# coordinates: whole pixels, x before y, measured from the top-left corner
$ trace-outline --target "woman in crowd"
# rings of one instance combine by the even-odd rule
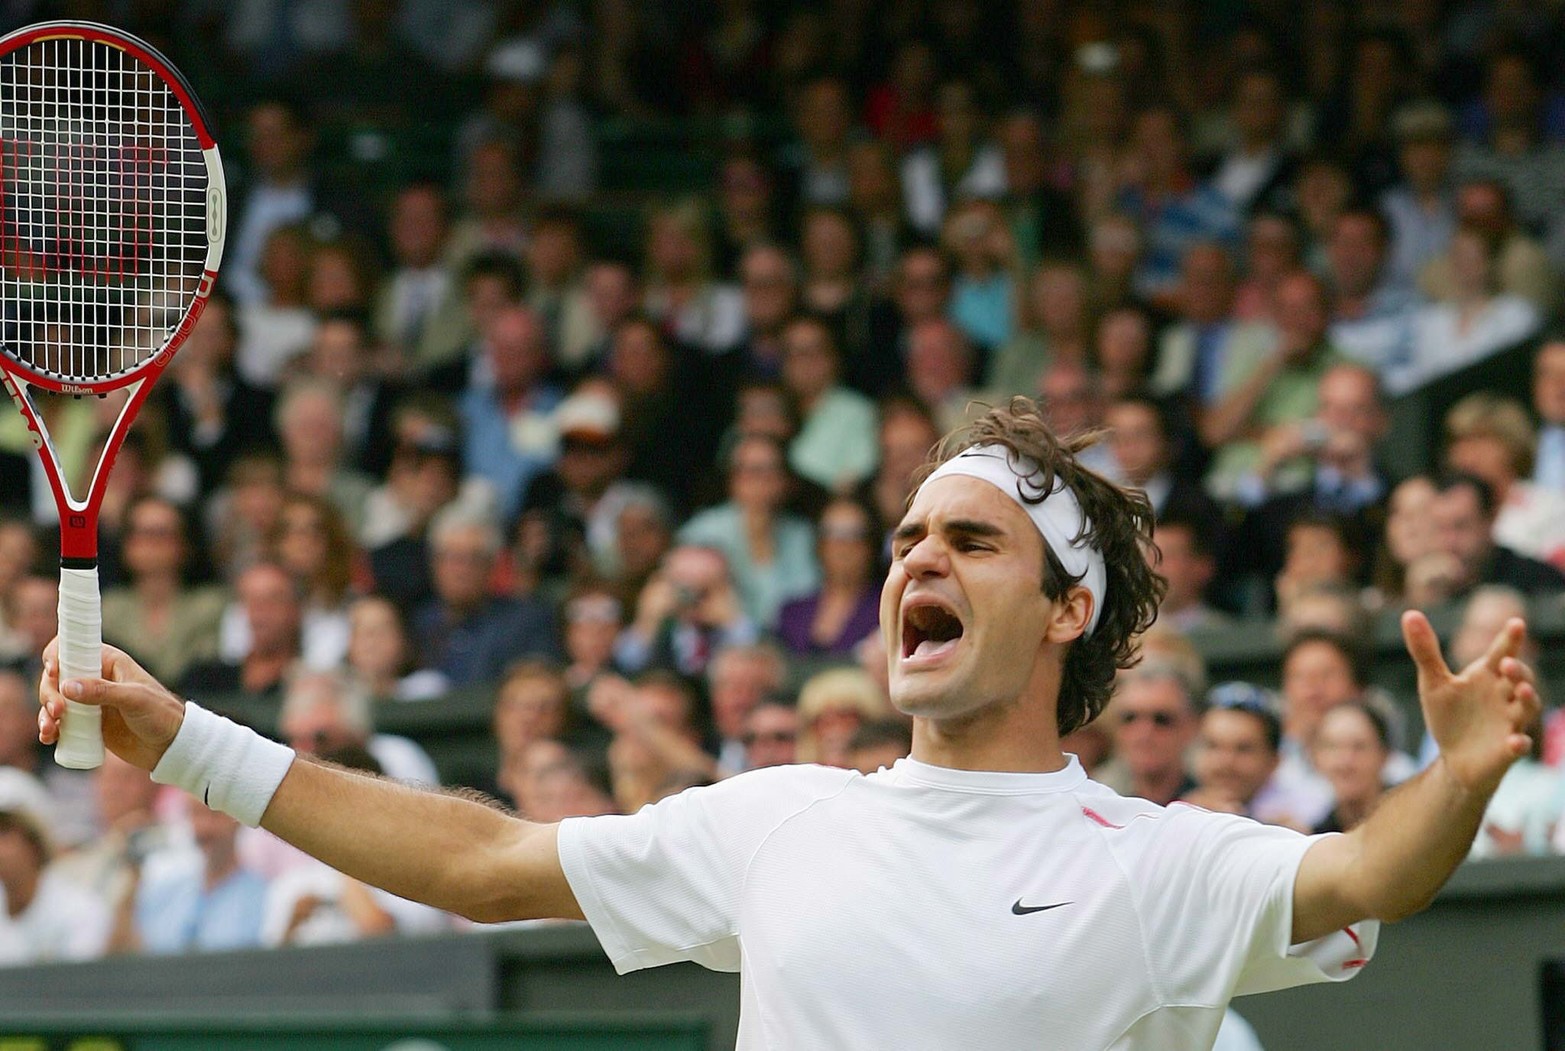
[[[859,641],[878,629],[880,574],[878,569],[881,528],[869,507],[855,499],[844,497],[828,502],[817,520],[817,555],[821,569],[822,585],[816,592],[784,604],[779,615],[778,636],[790,652],[799,656],[847,657]]]
[[[773,629],[784,601],[811,593],[819,584],[819,568],[815,560],[813,532],[808,522],[784,511],[791,480],[782,445],[765,435],[742,436],[731,452],[728,466],[728,501],[694,515],[678,535],[681,543],[715,547],[726,556],[746,615],[764,629]]]
[[[128,583],[104,592],[102,606],[104,637],[122,645],[151,671],[165,681],[177,682],[192,663],[216,656],[218,645],[218,627],[225,601],[221,589],[211,586],[189,586],[186,575],[194,554],[188,519],[178,506],[158,496],[142,496],[130,505],[126,513],[121,556]]]
[[[861,725],[894,714],[884,691],[867,672],[857,668],[835,668],[816,674],[801,687],[797,706],[800,726],[797,749],[797,762],[850,768],[852,759],[852,739]]]
[[[1364,702],[1351,701],[1336,706],[1326,712],[1317,728],[1312,747],[1312,757],[1315,768],[1331,787],[1335,802],[1331,810],[1314,828],[1315,833],[1349,831],[1363,821],[1374,808],[1386,790],[1382,774],[1392,750],[1388,724],[1381,714]]]
[[[349,633],[346,660],[348,675],[364,688],[372,699],[378,702],[387,700],[410,701],[433,699],[444,695],[450,686],[443,675],[430,669],[415,670],[410,636],[401,612],[392,600],[381,594],[369,594],[354,600],[347,609]]]
[[[1029,394],[1037,390],[1039,377],[1047,365],[1056,360],[1083,362],[1088,359],[1091,325],[1085,273],[1079,265],[1063,261],[1045,261],[1036,268],[1026,283],[1026,295],[1021,304],[1019,329],[999,346],[990,369],[987,385],[999,395]]]

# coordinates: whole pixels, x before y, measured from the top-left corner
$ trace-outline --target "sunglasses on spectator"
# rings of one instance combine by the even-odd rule
[[[1120,718],[1122,725],[1131,725],[1144,719],[1150,720],[1155,727],[1162,729],[1172,728],[1179,721],[1177,713],[1166,711],[1149,711],[1145,712],[1129,710],[1122,713]]]

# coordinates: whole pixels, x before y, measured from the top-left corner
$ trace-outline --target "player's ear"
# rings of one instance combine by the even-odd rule
[[[1063,599],[1053,604],[1045,641],[1060,643],[1072,642],[1083,635],[1092,616],[1095,601],[1088,589],[1079,585],[1071,587]]]

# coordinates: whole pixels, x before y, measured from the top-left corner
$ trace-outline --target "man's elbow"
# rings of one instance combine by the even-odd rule
[[[498,923],[532,919],[575,918],[560,894],[565,883],[558,864],[553,827],[516,820],[503,841],[478,849],[471,857],[453,859],[455,868],[448,883],[450,893],[446,909],[474,923]]]

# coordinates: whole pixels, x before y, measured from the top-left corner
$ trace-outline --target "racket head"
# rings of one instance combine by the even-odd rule
[[[189,333],[210,293],[221,259],[226,227],[226,190],[221,161],[208,118],[182,74],[153,47],[124,31],[93,23],[61,20],[29,26],[0,38],[0,368],[34,387],[66,394],[100,394],[155,377]]]

